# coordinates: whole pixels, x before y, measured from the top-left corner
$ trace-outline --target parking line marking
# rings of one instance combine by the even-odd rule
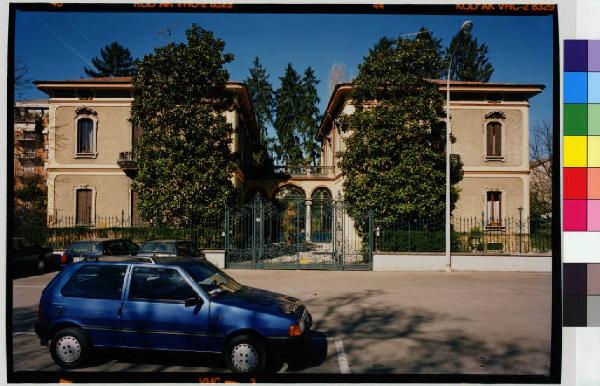
[[[341,339],[335,339],[334,344],[337,354],[338,362],[340,369],[340,373],[343,374],[348,374],[350,373],[350,369],[348,360],[346,354],[344,350],[343,340]]]

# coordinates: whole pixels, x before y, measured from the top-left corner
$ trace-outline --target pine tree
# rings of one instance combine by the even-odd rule
[[[248,87],[257,125],[261,135],[260,140],[261,144],[266,144],[268,139],[267,129],[269,124],[273,124],[273,111],[274,107],[273,90],[271,83],[269,81],[269,76],[256,56],[249,71],[251,75],[245,80]]]
[[[84,72],[91,77],[120,77],[133,75],[135,68],[135,63],[129,50],[115,41],[101,49],[100,54],[101,58],[95,56],[92,60],[92,63],[95,69],[84,68]]]
[[[321,118],[318,105],[320,101],[317,91],[316,86],[319,82],[315,75],[314,71],[310,66],[305,70],[302,82],[302,93],[299,131],[302,139],[302,145],[305,162],[310,165],[317,166],[320,155],[320,147],[316,137],[317,132]]]
[[[448,63],[450,56],[454,53],[452,57],[453,62],[450,79],[455,80],[488,82],[492,75],[494,70],[492,64],[488,62],[488,49],[487,45],[478,43],[477,39],[470,34],[460,30],[453,38],[449,47],[445,50],[446,63]]]
[[[138,210],[146,220],[156,219],[160,222],[179,226],[215,213],[222,206],[231,203],[233,196],[231,177],[235,167],[230,147],[232,128],[223,114],[232,107],[232,99],[225,89],[229,76],[223,66],[233,60],[233,55],[224,52],[225,43],[194,23],[186,32],[187,41],[183,43],[173,43],[157,48],[140,62],[133,83],[135,97],[132,106],[132,126],[143,128],[143,134],[133,147],[136,155],[137,171],[133,186],[139,197]]]
[[[278,160],[288,165],[297,165],[303,163],[303,159],[302,144],[299,129],[301,126],[301,117],[303,94],[303,85],[300,76],[293,67],[290,62],[286,68],[284,76],[280,78],[280,87],[275,93],[275,104],[276,118],[274,122],[274,127],[278,138],[278,142],[274,147]]]

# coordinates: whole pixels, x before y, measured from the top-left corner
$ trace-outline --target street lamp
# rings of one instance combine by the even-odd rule
[[[458,39],[455,47],[449,58],[446,87],[446,201],[445,205],[446,211],[445,226],[446,246],[445,246],[447,265],[446,270],[451,271],[452,264],[451,255],[451,229],[450,225],[451,205],[451,192],[450,169],[451,134],[450,115],[450,78],[451,74],[453,57],[460,43],[461,39]],[[473,23],[469,20],[462,23],[462,25],[459,33],[469,33],[473,27]]]

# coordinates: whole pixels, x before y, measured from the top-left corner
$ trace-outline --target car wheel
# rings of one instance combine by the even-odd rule
[[[264,344],[258,339],[249,335],[239,335],[230,340],[227,345],[225,352],[225,360],[230,370],[235,373],[260,373],[265,369],[267,361],[266,354],[266,350]]]
[[[72,369],[79,367],[84,363],[89,351],[89,344],[84,332],[78,328],[69,327],[61,330],[56,333],[53,338],[50,347],[51,355],[56,364],[64,368]]]

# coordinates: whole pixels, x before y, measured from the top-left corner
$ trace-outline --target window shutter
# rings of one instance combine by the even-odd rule
[[[488,156],[493,155],[493,131],[494,131],[492,123],[488,123],[486,130],[486,137],[487,135],[486,141],[487,145],[487,149],[486,151]]]
[[[494,126],[494,134],[495,138],[494,139],[494,143],[495,147],[494,148],[494,155],[496,156],[500,156],[502,155],[501,148],[501,126],[499,123],[495,123]]]
[[[76,223],[79,225],[89,224],[91,222],[92,202],[92,191],[89,189],[81,189],[77,190],[76,203]]]

